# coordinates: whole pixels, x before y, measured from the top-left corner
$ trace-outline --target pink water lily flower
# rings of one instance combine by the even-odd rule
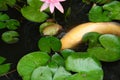
[[[44,2],[40,9],[40,11],[43,11],[49,7],[50,8],[50,12],[53,13],[54,11],[55,7],[62,13],[64,13],[64,10],[61,4],[59,3],[65,1],[66,0],[42,0],[40,1]]]

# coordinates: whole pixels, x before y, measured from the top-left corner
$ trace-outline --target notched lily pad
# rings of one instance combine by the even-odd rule
[[[109,3],[104,5],[103,8],[104,10],[109,11],[108,17],[109,17],[114,20],[120,20],[120,1],[113,1]]]
[[[60,66],[54,75],[53,80],[66,80],[66,78],[71,76],[71,73],[67,71],[66,71],[64,67]]]
[[[89,47],[99,46],[99,40],[98,39],[101,34],[96,32],[89,32],[87,33],[83,36],[82,41],[83,43],[87,43],[87,41],[89,46],[87,47],[91,48]]]
[[[107,22],[112,20],[108,17],[108,15],[109,11],[104,11],[102,7],[100,6],[93,6],[89,12],[89,20],[93,22]]]
[[[18,29],[18,25],[19,27],[20,25],[19,21],[18,21],[14,19],[9,19],[11,20],[6,21],[6,27],[10,30],[14,30]]]
[[[120,59],[120,42],[118,37],[112,34],[103,34],[105,35],[101,35],[99,38],[99,42],[100,40],[101,48],[100,46],[98,47],[89,48],[88,51],[91,55],[96,57],[98,59],[102,61],[109,62],[111,62],[116,61]]]
[[[39,8],[34,7],[30,6],[27,6],[21,9],[21,11],[22,15],[27,19],[34,22],[41,22],[45,21],[48,17],[48,15],[46,13],[42,12],[39,11]]]
[[[5,63],[4,65],[4,61],[7,59],[5,58],[0,56],[0,76],[5,74],[6,73],[10,70],[10,63]]]
[[[16,1],[17,0],[0,0],[0,11],[4,11],[8,10],[8,6],[13,7],[15,5]]]
[[[41,51],[44,51],[50,53],[52,49],[54,51],[59,51],[61,48],[61,44],[60,40],[55,37],[49,36],[45,36],[47,37],[43,37],[39,40],[38,45],[38,46]]]
[[[52,56],[51,60],[55,62],[58,66],[64,66],[64,60],[62,56],[61,56],[57,53],[56,53]]]
[[[23,80],[30,80],[32,72],[34,71],[34,69],[38,68],[36,67],[47,65],[45,64],[49,61],[50,57],[47,53],[38,51],[39,52],[33,52],[26,55],[21,58],[17,65],[17,70],[20,75],[21,77],[22,75]]]
[[[61,51],[61,54],[64,58],[65,59],[70,55],[75,53],[75,51],[70,49],[65,49]]]
[[[79,54],[73,54],[68,57],[66,61],[66,69],[73,72],[75,72],[77,73],[73,75],[67,79],[65,80],[103,80],[103,72],[100,62],[96,59],[91,57],[86,53],[81,53]]]
[[[45,66],[41,66],[37,68],[33,71],[33,72],[30,80],[52,80],[52,73],[49,67]]]
[[[8,15],[6,14],[2,14],[0,11],[0,21],[4,21],[10,19]]]
[[[2,36],[2,40],[6,43],[11,44],[15,43],[19,41],[19,37],[18,39],[19,35],[18,32],[14,31],[7,31],[3,33]]]

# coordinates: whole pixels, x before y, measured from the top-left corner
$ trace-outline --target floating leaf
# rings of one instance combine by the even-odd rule
[[[57,65],[62,66],[64,66],[64,59],[57,53],[55,53],[52,57],[52,61],[54,61]]]
[[[50,53],[51,50],[55,51],[59,51],[61,48],[61,44],[60,40],[55,37],[49,36],[45,37],[43,37],[39,40],[38,45],[39,49],[42,51]]]
[[[114,20],[120,20],[120,1],[112,1],[112,2],[104,5],[103,8],[104,10],[109,11],[108,17]]]
[[[71,73],[67,71],[66,71],[64,67],[60,66],[57,71],[56,71],[54,75],[53,80],[66,80],[66,78],[71,76]]]
[[[6,28],[6,24],[4,22],[0,22],[0,29],[2,29]]]
[[[18,29],[18,25],[19,27],[20,25],[19,21],[18,21],[14,19],[9,19],[11,20],[6,21],[6,25],[8,25],[6,27],[10,30],[14,30]]]
[[[2,64],[6,59],[6,58],[0,56],[0,64]]]
[[[108,15],[109,11],[103,11],[102,7],[100,6],[93,6],[89,12],[89,20],[93,22],[107,22],[112,20],[108,17]]]
[[[93,56],[102,61],[111,62],[116,61],[120,59],[120,42],[118,37],[114,35],[110,34],[103,34],[105,35],[101,35],[99,38],[100,44],[101,42],[101,47],[95,47],[88,49],[88,52]]]
[[[116,49],[120,49],[120,42],[117,36],[112,34],[103,34],[105,35],[101,35],[99,38],[99,40],[101,44],[103,47],[109,49],[107,48],[111,49],[109,48]]]
[[[48,66],[53,74],[55,74],[56,70],[57,72],[58,67],[57,63],[53,61],[50,61],[48,64]]]
[[[61,51],[61,53],[65,60],[69,55],[70,55],[75,53],[76,52],[70,49],[65,49]]]
[[[45,27],[46,28],[48,26],[53,25],[51,24],[56,24],[52,22],[44,22],[46,23],[42,23],[39,28],[39,32],[42,33]]]
[[[6,64],[1,64],[0,67],[0,75],[2,75],[6,73],[10,70],[10,64],[8,63]]]
[[[58,34],[59,32],[62,28],[62,26],[58,24],[53,24],[51,25],[50,25],[44,28],[43,31],[43,35],[53,36]]]
[[[5,64],[1,64],[7,59],[5,58],[0,56],[0,76],[5,74],[6,73],[10,70],[10,63]]]
[[[73,54],[68,57],[66,61],[66,65],[65,63],[66,67],[66,69],[73,72],[78,72],[76,74],[72,76],[65,80],[103,80],[103,72],[100,62],[96,59],[91,57],[86,53],[80,53],[78,54]]]
[[[2,14],[0,11],[0,21],[4,21],[10,19],[8,15],[6,14]]]
[[[35,69],[40,66],[42,66],[46,64],[50,58],[50,57],[47,53],[38,51],[39,52],[33,52],[26,55],[22,57],[18,63],[17,68],[17,70],[20,75],[21,77],[22,75],[23,80],[30,80],[31,76],[31,75],[34,70]]]
[[[37,8],[40,8],[43,3],[44,2],[42,2],[39,0],[27,0],[27,2],[29,5],[29,6]]]
[[[84,43],[88,42],[89,46],[89,48],[92,47],[101,45],[99,44],[99,40],[98,39],[101,34],[96,32],[89,32],[85,34],[82,39],[82,43],[83,41]]]
[[[92,2],[100,4],[104,4],[108,3],[112,1],[116,1],[114,0],[81,0],[84,2],[88,4],[90,4],[90,2]]]
[[[33,72],[30,80],[52,80],[52,73],[49,67],[45,66],[41,66],[37,68],[33,71]]]
[[[39,8],[34,7],[30,6],[28,6],[21,9],[21,11],[22,15],[27,19],[34,22],[41,22],[45,21],[48,17],[48,15],[46,13],[42,12],[39,11]]]
[[[84,72],[77,73],[71,76],[70,76],[66,79],[64,80],[103,80],[103,75],[102,71],[98,71],[100,70],[96,71]]]
[[[8,6],[13,7],[15,5],[16,1],[17,0],[0,0],[0,11],[4,11],[8,10]]]
[[[118,51],[119,52],[112,50],[108,50],[101,47],[93,47],[95,48],[88,49],[88,51],[91,55],[95,57],[99,60],[107,62],[111,62],[116,61],[120,59],[120,52]]]
[[[19,38],[17,37],[19,36],[18,32],[14,31],[7,31],[3,33],[2,36],[2,40],[7,43],[10,44],[12,44],[18,42]]]

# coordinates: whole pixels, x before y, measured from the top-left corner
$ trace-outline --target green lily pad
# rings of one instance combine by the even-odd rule
[[[4,11],[8,10],[8,6],[13,7],[15,5],[16,1],[17,0],[0,0],[0,11]]]
[[[67,71],[66,71],[64,67],[60,66],[57,71],[56,71],[54,75],[53,80],[66,80],[66,78],[71,76],[71,73]]]
[[[15,43],[19,41],[19,37],[18,39],[19,35],[18,32],[14,31],[7,31],[3,33],[2,36],[2,40],[6,43],[11,44]]]
[[[37,67],[41,66],[46,65],[46,64],[50,58],[50,57],[47,53],[38,51],[37,52],[33,52],[26,55],[21,58],[17,65],[17,70],[20,75],[21,77],[22,75],[23,80],[30,80],[32,73]]]
[[[116,35],[110,34],[103,34],[105,35],[101,35],[99,38],[100,43],[101,43],[104,48],[108,48],[111,49],[109,48],[114,49],[120,49],[120,43],[119,39]]]
[[[63,56],[61,56],[57,53],[56,53],[52,56],[51,60],[55,62],[58,66],[64,66],[64,59],[61,57]]]
[[[45,27],[46,28],[48,26],[53,25],[51,24],[56,24],[52,22],[44,22],[46,23],[42,23],[39,28],[39,32],[42,33]]]
[[[19,27],[20,25],[19,21],[18,21],[14,19],[9,19],[11,20],[6,21],[6,25],[8,25],[6,27],[10,30],[14,30],[18,29],[18,25]]]
[[[50,69],[48,68],[50,67],[45,66],[41,66],[37,68],[33,71],[33,72],[30,80],[52,80],[52,73]]]
[[[4,22],[0,22],[0,29],[2,29],[6,28],[6,24]]]
[[[93,47],[95,48],[88,49],[88,52],[93,56],[97,58],[98,60],[106,62],[111,62],[116,61],[120,59],[120,54],[118,50],[118,52],[113,50],[108,50],[101,47]]]
[[[89,46],[87,47],[91,48],[89,47],[99,46],[100,44],[99,45],[99,40],[98,39],[101,34],[96,32],[89,32],[87,33],[83,36],[82,41],[83,43],[87,43],[87,41]]]
[[[105,35],[101,35],[99,38],[100,44],[101,42],[101,47],[95,47],[88,49],[88,52],[93,56],[102,61],[109,62],[111,62],[116,61],[120,59],[120,42],[118,37],[114,35],[110,34],[103,34]]]
[[[83,72],[77,73],[65,79],[66,80],[103,80],[103,73],[100,71],[92,71],[88,72]]]
[[[2,64],[6,59],[6,58],[0,56],[0,76],[5,74],[6,73],[10,70],[10,63]]]
[[[50,53],[52,49],[54,51],[59,51],[61,48],[61,44],[60,40],[55,37],[51,36],[45,36],[47,37],[43,37],[39,40],[38,45],[39,49],[42,51]]]
[[[58,66],[56,62],[52,61],[51,60],[48,64],[48,66],[53,74],[55,74],[55,73],[57,70],[59,66]]]
[[[48,15],[46,13],[42,12],[40,12],[39,8],[38,8],[31,6],[27,6],[21,9],[21,11],[22,15],[27,19],[34,22],[41,22],[45,21],[48,17]]]
[[[67,70],[70,71],[75,72],[77,73],[67,79],[65,80],[103,80],[103,72],[100,62],[96,59],[92,57],[91,57],[86,53],[81,53],[77,54],[73,54],[68,57],[66,61],[66,64],[65,65]]]
[[[0,21],[4,21],[10,19],[8,15],[6,14],[2,14],[0,11]]]
[[[89,12],[89,20],[93,22],[107,22],[112,20],[108,17],[108,15],[109,11],[103,11],[103,8],[100,6],[93,6]]]
[[[43,2],[42,2],[39,0],[27,0],[27,2],[29,5],[30,6],[38,8],[40,8]]]
[[[0,67],[0,76],[6,73],[10,70],[10,65],[12,64],[8,63],[6,64],[1,64]]]
[[[0,56],[0,64],[2,64],[6,59],[6,58]]]
[[[103,8],[104,10],[109,11],[108,17],[112,19],[113,20],[120,20],[120,1],[113,1],[109,3],[104,5]]]
[[[75,51],[70,49],[65,49],[61,51],[61,54],[64,58],[65,59],[70,55],[75,53]]]

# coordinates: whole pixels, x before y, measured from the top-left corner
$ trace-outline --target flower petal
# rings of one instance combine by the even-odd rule
[[[65,0],[57,0],[60,2],[67,1]]]
[[[64,13],[64,10],[61,4],[59,2],[54,4],[57,9],[62,13]]]
[[[41,6],[40,10],[41,12],[48,8],[49,6],[49,4],[45,3]]]
[[[50,7],[51,14],[52,13],[54,12],[54,8],[55,8],[54,4],[51,3],[49,7]]]

